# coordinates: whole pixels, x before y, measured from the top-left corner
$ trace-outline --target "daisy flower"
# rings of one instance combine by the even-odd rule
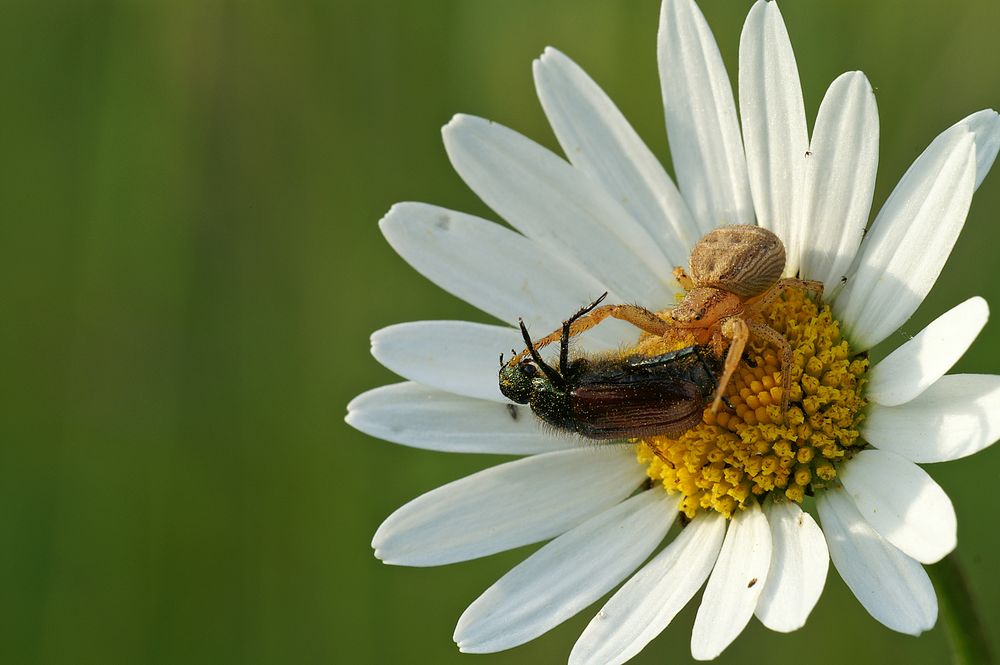
[[[477,598],[459,620],[454,639],[465,653],[508,649],[537,637],[618,587],[572,647],[570,663],[623,663],[659,634],[704,584],[690,645],[695,659],[720,655],[755,615],[766,627],[783,633],[802,627],[822,592],[830,560],[867,612],[891,629],[915,635],[934,626],[938,612],[935,592],[922,565],[938,561],[956,547],[956,514],[944,490],[918,465],[967,457],[1000,438],[1000,376],[946,374],[983,328],[989,312],[982,298],[971,298],[943,315],[875,365],[866,352],[904,324],[932,288],[962,228],[974,193],[994,161],[1000,142],[1000,118],[991,109],[968,116],[935,138],[902,177],[866,233],[877,170],[879,125],[872,87],[861,72],[845,73],[830,84],[809,137],[795,58],[777,4],[760,0],[748,12],[739,48],[739,110],[712,33],[693,0],[664,0],[659,23],[658,60],[676,185],[605,93],[565,55],[550,48],[533,64],[538,95],[566,159],[503,126],[475,117],[458,115],[443,129],[445,148],[458,174],[512,229],[459,212],[417,202],[396,204],[379,224],[390,245],[423,276],[510,326],[428,320],[391,326],[372,335],[374,358],[408,381],[369,391],[350,402],[347,421],[361,431],[393,442],[433,450],[524,455],[418,496],[386,519],[373,538],[376,557],[389,564],[433,567],[549,540]],[[778,234],[787,249],[786,275],[825,283],[822,303],[793,290],[764,309],[768,324],[783,334],[794,349],[789,410],[782,415],[779,365],[773,349],[754,342],[727,391],[730,407],[677,437],[595,444],[543,429],[532,413],[503,399],[497,385],[497,354],[524,345],[514,325],[521,316],[533,331],[547,332],[603,291],[609,300],[663,310],[676,303],[681,288],[671,275],[703,234],[725,224],[758,224]],[[577,338],[582,353],[636,344],[637,330],[610,320]],[[800,505],[814,495],[819,524]]]

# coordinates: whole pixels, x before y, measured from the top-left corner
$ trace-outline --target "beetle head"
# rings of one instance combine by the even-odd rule
[[[531,359],[526,358],[516,363],[509,363],[501,367],[499,375],[499,386],[503,395],[514,402],[521,404],[528,404],[532,396],[539,390],[543,390],[545,386],[539,384],[548,384],[549,380]]]

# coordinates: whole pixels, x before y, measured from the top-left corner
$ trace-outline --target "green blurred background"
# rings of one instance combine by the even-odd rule
[[[415,318],[489,320],[416,275],[381,239],[375,223],[394,201],[422,200],[493,217],[452,172],[440,144],[439,128],[459,110],[492,118],[556,147],[533,92],[530,63],[548,44],[564,49],[603,86],[668,165],[655,55],[658,1],[426,0],[422,2],[200,0],[5,0],[1,20],[0,289],[3,295],[0,359],[5,374],[0,464],[0,658],[9,663],[561,663],[596,607],[523,648],[488,657],[460,656],[450,639],[455,621],[468,603],[526,553],[518,551],[441,569],[399,569],[378,564],[368,547],[373,530],[395,507],[426,490],[497,461],[493,458],[416,451],[371,439],[344,426],[345,404],[359,392],[396,379],[369,357],[367,336],[376,328]],[[844,70],[864,69],[877,89],[882,129],[878,206],[907,165],[939,131],[975,109],[1000,106],[1000,67],[996,38],[1000,6],[995,0],[963,2],[829,0],[781,4],[798,58],[810,120],[829,81]],[[769,633],[754,622],[719,662],[943,662],[948,646],[940,628],[918,639],[895,635],[868,617],[833,572],[808,626],[790,637]],[[992,633],[1000,626],[1000,571],[996,571],[999,449],[930,470],[953,498],[960,516],[960,548]],[[940,281],[905,331],[911,334],[950,305],[979,292],[999,307],[1000,175],[992,174],[978,193],[966,228]],[[701,0],[731,71],[735,71],[739,31],[750,1]],[[693,604],[635,662],[687,662]],[[1000,325],[993,321],[956,370],[1000,373]]]

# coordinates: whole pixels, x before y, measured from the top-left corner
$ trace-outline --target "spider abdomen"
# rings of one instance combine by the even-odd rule
[[[780,279],[785,267],[786,257],[784,245],[774,233],[759,226],[745,225],[735,225],[715,229],[707,234],[695,245],[690,257],[691,277],[698,286],[717,288],[734,294],[744,300],[764,293]]]

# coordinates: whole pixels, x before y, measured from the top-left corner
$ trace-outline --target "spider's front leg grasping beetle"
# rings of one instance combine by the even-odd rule
[[[525,354],[516,356],[508,363],[501,362],[499,382],[502,393],[514,402],[528,404],[536,415],[549,425],[595,439],[624,439],[658,435],[677,436],[700,422],[708,399],[717,388],[716,377],[721,367],[719,359],[707,349],[693,345],[654,355],[646,355],[640,346],[625,352],[593,357],[569,358],[569,341],[574,331],[573,324],[596,308],[606,294],[565,321],[559,333],[560,347],[558,368],[552,367],[542,358],[522,322],[521,329],[526,346]]]

